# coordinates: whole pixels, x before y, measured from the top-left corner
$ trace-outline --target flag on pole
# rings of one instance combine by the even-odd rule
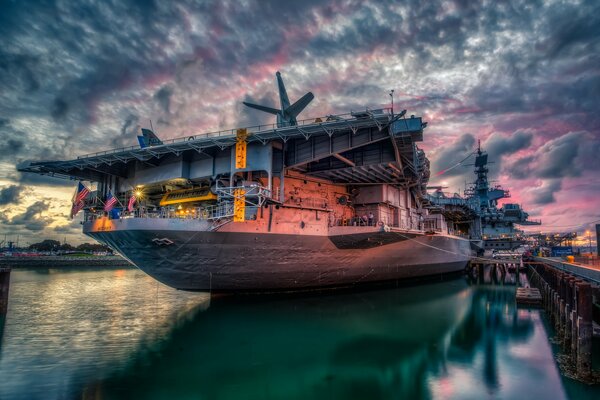
[[[75,194],[72,201],[71,216],[72,220],[76,214],[83,208],[85,204],[84,200],[90,192],[88,188],[80,182],[78,182],[78,186]]]
[[[117,198],[109,191],[109,192],[106,199],[104,207],[104,211],[108,212],[111,211],[117,202]]]
[[[137,199],[136,198],[135,194],[132,194],[132,195],[129,200],[127,209],[128,209],[129,212],[132,212],[133,210],[134,205]]]

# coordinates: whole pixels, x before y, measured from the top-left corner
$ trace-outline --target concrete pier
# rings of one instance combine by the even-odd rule
[[[10,280],[10,275],[11,269],[6,267],[0,267],[0,316],[4,316],[7,312],[8,306],[8,300]]]

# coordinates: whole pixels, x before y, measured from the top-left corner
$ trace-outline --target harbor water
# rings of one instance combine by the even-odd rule
[[[553,334],[542,311],[515,307],[515,286],[469,284],[463,277],[441,282],[347,292],[323,292],[293,296],[211,297],[204,293],[182,292],[163,286],[136,269],[18,269],[12,270],[8,314],[0,319],[0,399],[322,399],[369,399],[600,398],[599,387],[582,385],[561,376],[550,338]]]

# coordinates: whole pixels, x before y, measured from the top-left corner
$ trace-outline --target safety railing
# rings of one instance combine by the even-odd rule
[[[419,225],[418,219],[406,219],[396,223],[385,220],[379,220],[376,218],[371,219],[358,216],[346,218],[344,217],[334,219],[331,223],[331,226],[360,227],[381,227],[383,226],[405,230],[425,232],[423,225]]]
[[[343,114],[315,117],[299,120],[295,126],[304,126],[318,124],[323,124],[357,120],[363,120],[365,115],[370,115],[374,117],[386,116],[391,112],[391,108],[380,108],[378,109],[366,109],[366,111],[345,113]],[[162,140],[161,146],[166,146],[173,144],[204,138],[221,137],[235,137],[238,128],[235,128],[192,135],[171,139]],[[91,153],[77,157],[78,159],[105,155],[141,149],[139,146],[129,146],[126,147]],[[279,126],[276,124],[263,124],[244,128],[249,135],[264,131],[289,128],[291,126]]]
[[[233,201],[236,197],[243,196],[247,205],[261,207],[266,200],[271,198],[271,191],[268,189],[258,184],[253,184],[251,185],[227,187],[218,187],[216,189],[219,202],[226,201]]]
[[[270,197],[270,190],[257,184],[242,186],[216,188],[218,199],[216,204],[194,207],[171,206],[159,207],[139,207],[130,212],[121,209],[117,209],[110,212],[86,210],[84,220],[89,221],[97,219],[102,217],[112,219],[141,218],[163,218],[196,219],[212,220],[232,217],[234,212],[234,202],[236,198],[242,196],[245,202],[246,214],[250,217],[256,214],[256,210],[264,204]]]
[[[85,221],[92,221],[101,218],[118,219],[141,218],[155,218],[186,219],[212,220],[225,218],[233,216],[234,207],[232,202],[225,201],[214,205],[181,209],[174,207],[165,207],[146,209],[142,207],[131,212],[124,211],[120,211],[116,213],[94,212],[87,211],[84,218]],[[254,207],[248,207],[249,210]]]

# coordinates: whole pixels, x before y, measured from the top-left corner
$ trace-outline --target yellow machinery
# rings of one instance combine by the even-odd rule
[[[237,130],[236,138],[237,136],[235,155],[236,169],[243,169],[247,167],[247,141],[248,134],[247,129],[243,128]],[[245,190],[240,188],[234,190],[234,201],[233,222],[245,222]]]
[[[234,190],[234,203],[233,222],[245,222],[245,190],[240,188]]]
[[[247,129],[243,128],[237,130],[237,134],[236,151],[235,155],[236,159],[236,169],[241,169],[246,168],[247,162],[247,144],[246,140],[248,136]]]
[[[185,189],[181,190],[177,190],[165,193],[160,202],[160,206],[165,206],[175,204],[194,202],[207,201],[217,201],[217,195],[211,192],[208,187],[201,187],[199,188]]]

